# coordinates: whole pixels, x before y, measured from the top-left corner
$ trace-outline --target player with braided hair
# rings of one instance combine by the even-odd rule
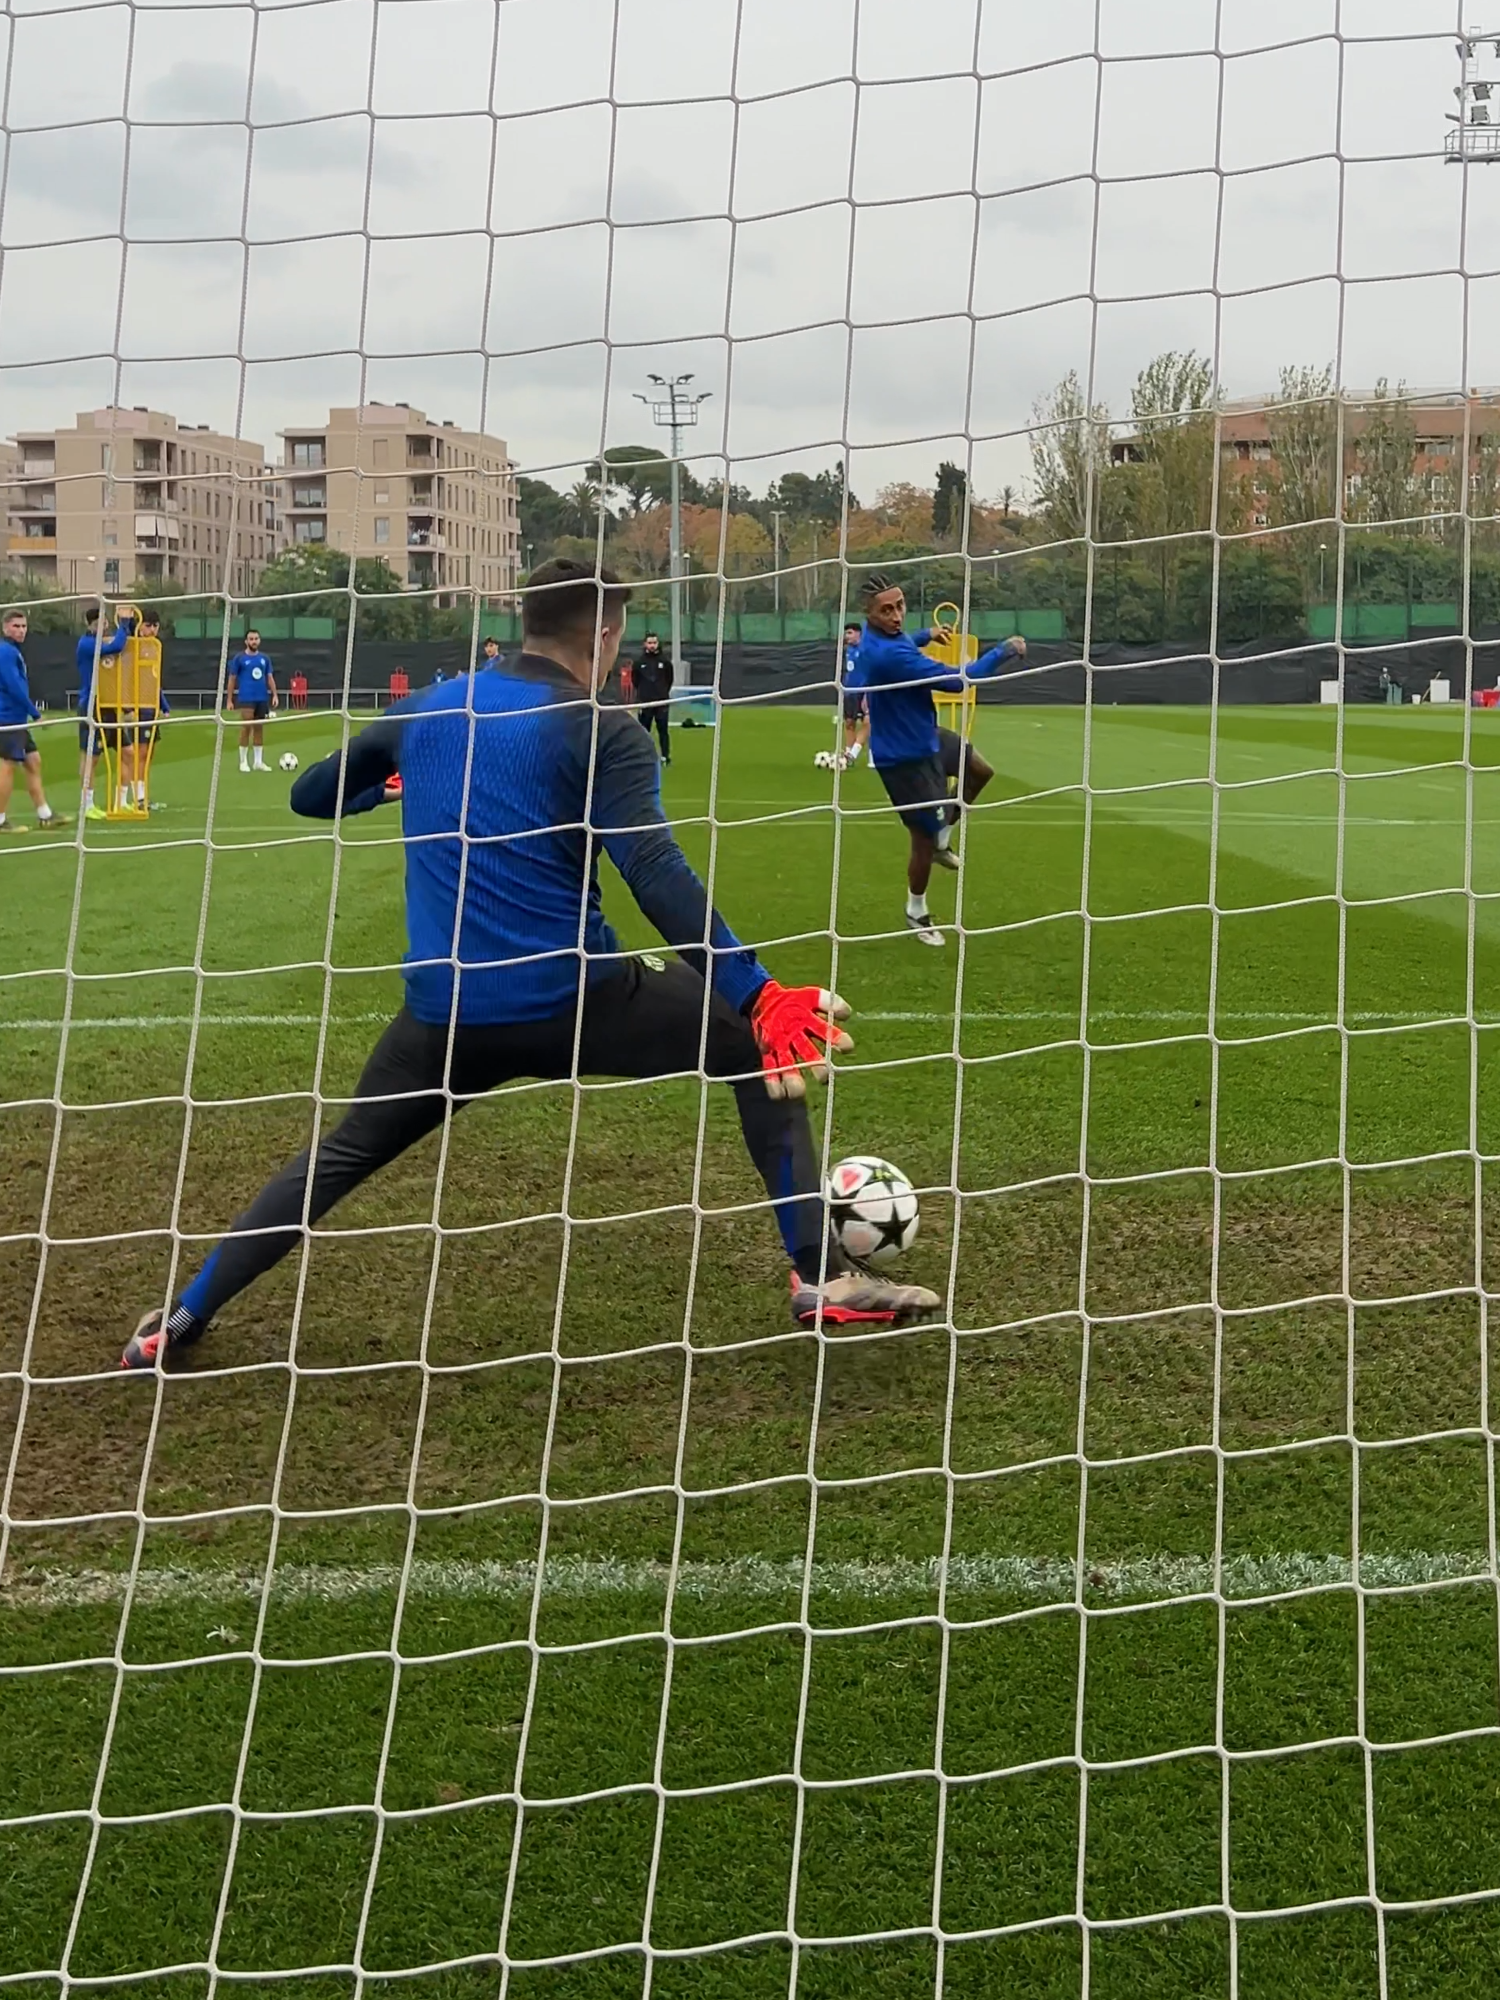
[[[964,693],[971,681],[994,674],[1007,659],[1025,657],[1025,639],[1009,640],[956,671],[945,669],[922,652],[933,636],[929,630],[909,635],[904,630],[906,607],[902,588],[872,574],[863,586],[867,620],[860,640],[857,676],[868,706],[870,760],[910,834],[905,922],[924,946],[943,947],[946,937],[931,915],[926,894],[934,865],[956,871],[961,863],[950,840],[961,809],[973,803],[995,774],[988,762],[955,732],[937,725],[934,693]]]

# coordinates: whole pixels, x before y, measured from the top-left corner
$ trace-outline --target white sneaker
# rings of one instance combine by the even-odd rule
[[[930,916],[918,917],[906,913],[905,920],[906,924],[913,932],[920,943],[930,947],[943,948],[946,941],[943,933]]]
[[[960,855],[949,846],[941,846],[934,849],[933,860],[934,865],[951,872],[958,872],[960,868]]]

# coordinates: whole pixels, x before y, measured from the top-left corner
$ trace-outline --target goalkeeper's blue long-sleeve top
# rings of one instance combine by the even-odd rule
[[[39,719],[40,712],[30,695],[28,675],[24,656],[12,641],[0,639],[0,727],[18,727]]]
[[[947,669],[920,652],[933,636],[929,631],[888,636],[866,624],[862,635],[854,683],[866,691],[870,725],[869,756],[876,769],[938,755],[939,745],[934,693],[962,694],[970,681],[992,675],[1013,652],[1009,641],[968,662],[962,671]]]
[[[510,664],[421,690],[297,779],[290,796],[294,812],[319,819],[364,812],[382,803],[388,778],[401,775],[409,947],[404,964],[408,1008],[419,1021],[447,1024],[458,977],[457,1021],[469,1026],[548,1019],[575,1004],[581,978],[593,982],[617,969],[623,950],[602,911],[597,865],[600,848],[609,855],[642,910],[669,945],[705,973],[729,1004],[742,1009],[768,976],[709,904],[705,887],[681,851],[662,813],[658,759],[642,726],[627,710],[597,706],[561,665],[526,653]]]

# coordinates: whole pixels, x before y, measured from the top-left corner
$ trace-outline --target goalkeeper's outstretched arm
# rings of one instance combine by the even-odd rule
[[[750,1025],[760,1056],[766,1090],[773,1099],[801,1099],[807,1077],[826,1077],[828,1053],[850,1051],[854,1042],[841,1025],[851,1011],[837,995],[816,987],[787,989],[774,980],[709,902],[706,887],[683,853],[666,822],[660,802],[660,768],[649,739],[632,717],[601,715],[590,820],[640,908],[661,935]]]
[[[388,781],[398,773],[397,759],[402,723],[388,714],[351,739],[346,747],[330,754],[297,777],[289,797],[292,810],[302,816],[330,820],[372,810],[386,801]]]
[[[746,1011],[769,976],[752,951],[743,946],[718,911],[710,907],[706,887],[678,845],[665,818],[660,801],[660,768],[649,738],[633,717],[619,710],[601,713],[590,822],[641,910],[663,938],[737,1010]]]

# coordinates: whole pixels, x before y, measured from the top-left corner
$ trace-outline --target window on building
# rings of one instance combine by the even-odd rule
[[[380,437],[373,440],[373,465],[376,470],[387,470],[389,463],[389,442],[387,438]]]
[[[326,520],[319,518],[309,518],[293,523],[293,540],[300,544],[322,543],[326,541]]]
[[[299,467],[321,467],[325,464],[323,440],[319,439],[293,440],[292,445],[292,465]]]
[[[103,533],[103,546],[108,547],[118,547],[118,532],[113,529],[105,529]]]
[[[297,507],[321,507],[325,504],[326,490],[322,483],[315,484],[295,484],[293,488],[292,504]]]
[[[374,494],[374,501],[376,505],[388,505],[390,498],[389,487],[377,487]]]
[[[389,544],[390,535],[390,522],[389,517],[375,517],[374,524],[374,540],[377,545]]]

